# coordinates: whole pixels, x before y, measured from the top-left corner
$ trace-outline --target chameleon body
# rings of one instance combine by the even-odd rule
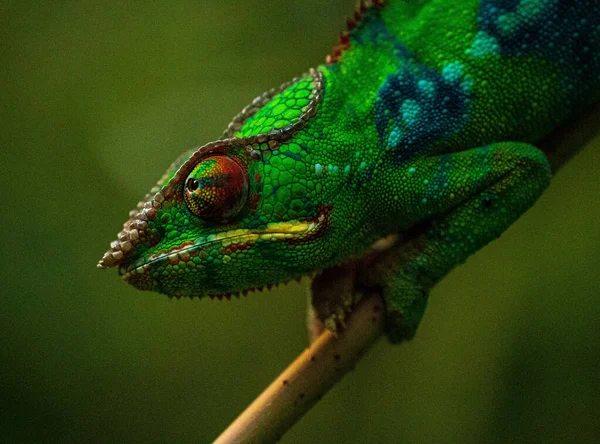
[[[381,1],[360,8],[326,64],[258,98],[232,121],[222,138],[189,152],[178,159],[125,223],[124,228],[98,266],[117,266],[126,280],[138,288],[178,297],[228,296],[326,269],[363,256],[375,240],[390,234],[412,233],[411,239],[384,252],[357,278],[359,285],[381,289],[386,304],[388,337],[395,342],[412,337],[426,307],[428,290],[457,264],[498,236],[534,203],[551,181],[547,157],[535,146],[556,127],[580,115],[600,98],[600,1],[566,2],[551,0],[501,0],[463,1]]]

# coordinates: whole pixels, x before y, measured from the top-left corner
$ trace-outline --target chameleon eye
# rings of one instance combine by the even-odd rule
[[[220,221],[229,219],[237,214],[245,205],[248,193],[248,183],[247,174],[239,163],[224,154],[208,157],[198,164],[190,174],[185,182],[184,199],[189,210],[197,216],[205,220]]]

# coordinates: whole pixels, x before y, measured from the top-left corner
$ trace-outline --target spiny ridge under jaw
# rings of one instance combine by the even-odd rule
[[[313,279],[319,272],[314,272],[306,275],[301,275],[294,278],[276,283],[272,283],[231,293],[216,293],[207,295],[209,299],[214,300],[214,299],[221,300],[225,299],[230,301],[233,296],[238,299],[242,296],[247,296],[249,292],[253,292],[267,290],[271,290],[275,287],[279,287],[279,285],[285,285],[294,280],[299,283],[301,283],[303,277],[308,276]],[[180,295],[169,295],[169,298],[181,299],[183,297]],[[190,298],[191,299],[195,298],[192,295]]]

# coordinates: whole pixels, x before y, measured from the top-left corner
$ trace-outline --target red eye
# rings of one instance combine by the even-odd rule
[[[248,191],[248,184],[247,175],[240,164],[224,154],[208,157],[200,162],[189,175],[186,181],[184,199],[190,211],[202,219],[217,221],[226,220],[236,215],[246,203]]]

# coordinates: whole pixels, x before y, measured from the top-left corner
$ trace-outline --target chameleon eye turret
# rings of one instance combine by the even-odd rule
[[[184,199],[188,209],[202,220],[215,221],[229,220],[239,213],[246,203],[248,194],[248,179],[244,168],[236,161],[225,155],[218,155],[206,158],[195,167],[186,180],[184,191]]]

